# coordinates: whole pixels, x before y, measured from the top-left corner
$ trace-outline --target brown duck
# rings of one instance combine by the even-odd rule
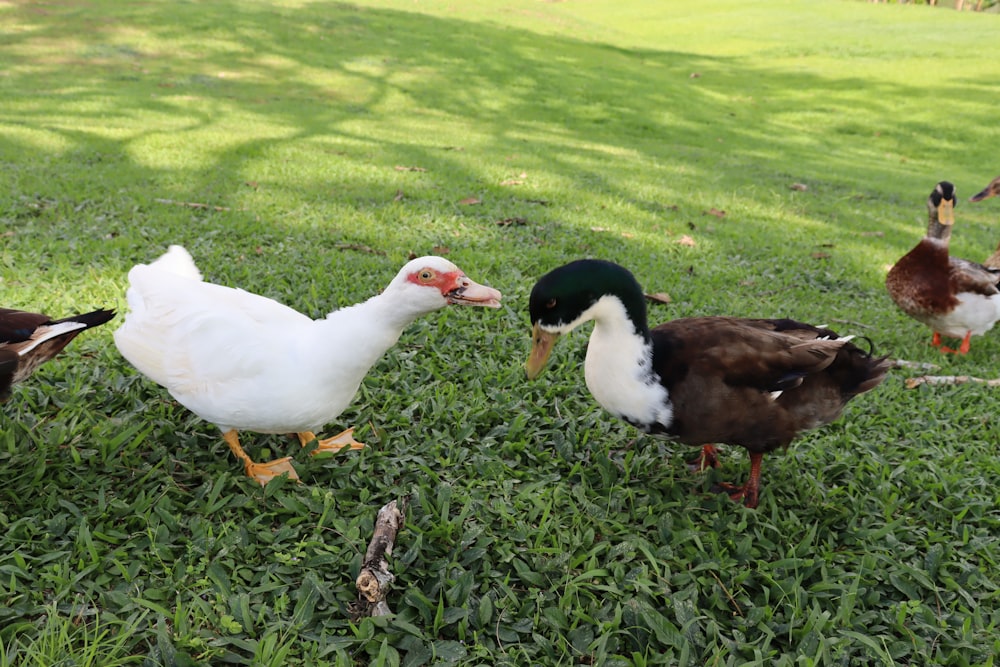
[[[56,356],[80,333],[86,329],[105,323],[114,316],[114,311],[103,309],[54,321],[44,314],[0,308],[0,403],[9,399],[12,385],[23,380],[33,373],[37,367]]]
[[[886,287],[890,296],[903,312],[929,327],[933,332],[932,344],[943,352],[965,354],[969,351],[971,336],[986,333],[1000,318],[1000,270],[949,255],[949,242],[954,221],[955,187],[951,182],[943,181],[937,184],[927,200],[929,222],[925,237],[892,267],[886,278]],[[958,349],[948,348],[942,344],[942,336],[963,339]]]
[[[837,418],[850,398],[875,388],[884,378],[891,364],[883,357],[876,358],[828,329],[786,319],[743,319],[727,317],[700,317],[679,319],[648,329],[644,293],[631,273],[617,264],[599,260],[579,260],[560,267],[540,278],[531,292],[529,308],[533,331],[531,352],[526,366],[529,379],[539,375],[557,338],[591,319],[595,322],[586,353],[585,380],[594,398],[608,411],[645,432],[675,439],[686,444],[703,446],[702,461],[716,466],[714,443],[736,444],[748,450],[752,468],[744,486],[725,485],[732,498],[752,508],[758,505],[761,461],[765,453],[788,445],[801,431],[821,426]]]

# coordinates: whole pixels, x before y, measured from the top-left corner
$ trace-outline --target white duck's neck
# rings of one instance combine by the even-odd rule
[[[316,365],[321,368],[325,365],[335,374],[338,383],[360,384],[370,367],[378,361],[398,340],[405,329],[427,311],[414,308],[412,304],[401,303],[383,293],[358,304],[334,311],[324,319],[315,321],[313,343]]]
[[[588,388],[597,401],[611,413],[647,430],[653,429],[657,423],[663,428],[668,428],[672,421],[672,409],[667,390],[660,383],[660,378],[653,368],[653,347],[647,333],[638,330],[618,297],[607,295],[600,299],[584,313],[579,322],[593,319],[595,324],[588,346],[585,364],[585,377]]]

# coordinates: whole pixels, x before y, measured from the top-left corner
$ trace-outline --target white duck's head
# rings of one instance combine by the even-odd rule
[[[416,311],[428,312],[442,308],[448,305],[473,305],[500,308],[501,293],[497,290],[477,283],[466,276],[464,272],[451,262],[439,256],[424,256],[410,261],[400,271],[384,291],[383,295],[405,304],[407,308]]]

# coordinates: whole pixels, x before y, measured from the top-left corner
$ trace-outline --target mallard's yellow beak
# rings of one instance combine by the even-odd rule
[[[951,200],[942,200],[938,207],[938,220],[941,225],[954,225],[953,205],[955,203]]]
[[[526,365],[526,373],[529,380],[535,379],[543,369],[550,355],[555,342],[559,338],[559,333],[552,333],[542,330],[537,322],[535,323],[532,330],[532,343],[531,350]]]

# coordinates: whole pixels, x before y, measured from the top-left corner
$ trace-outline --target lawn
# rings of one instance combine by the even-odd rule
[[[104,306],[125,310],[126,272],[178,243],[188,247],[207,279],[269,296],[314,317],[367,298],[385,286],[411,254],[445,254],[474,279],[504,292],[502,309],[449,309],[419,320],[369,373],[354,403],[327,432],[353,425],[368,449],[312,459],[290,437],[247,434],[245,442],[258,460],[293,454],[302,484],[280,479],[263,488],[244,476],[213,425],[200,421],[126,363],[111,342],[115,322],[85,334],[15,390],[0,418],[0,666],[17,665],[819,665],[994,665],[1000,648],[1000,394],[982,383],[906,388],[924,370],[896,369],[881,387],[852,401],[841,419],[764,458],[760,508],[751,511],[709,491],[714,481],[746,479],[744,450],[726,449],[721,470],[700,476],[687,471],[692,449],[647,437],[601,411],[583,385],[584,329],[562,340],[542,377],[526,382],[527,296],[536,278],[567,260],[588,256],[620,261],[652,292],[669,292],[670,303],[649,306],[653,321],[704,314],[798,318],[869,338],[880,353],[937,366],[933,374],[1000,377],[1000,332],[976,338],[967,356],[943,356],[929,345],[930,331],[899,313],[883,290],[885,271],[924,233],[927,197],[938,180],[952,180],[960,192],[952,252],[981,261],[1000,242],[1000,201],[965,202],[999,172],[996,138],[1000,17],[933,7],[824,0],[768,2],[436,0],[44,2],[0,0],[0,305],[62,316]],[[354,584],[378,508],[395,498],[409,501],[394,557],[390,617],[351,620]]]

